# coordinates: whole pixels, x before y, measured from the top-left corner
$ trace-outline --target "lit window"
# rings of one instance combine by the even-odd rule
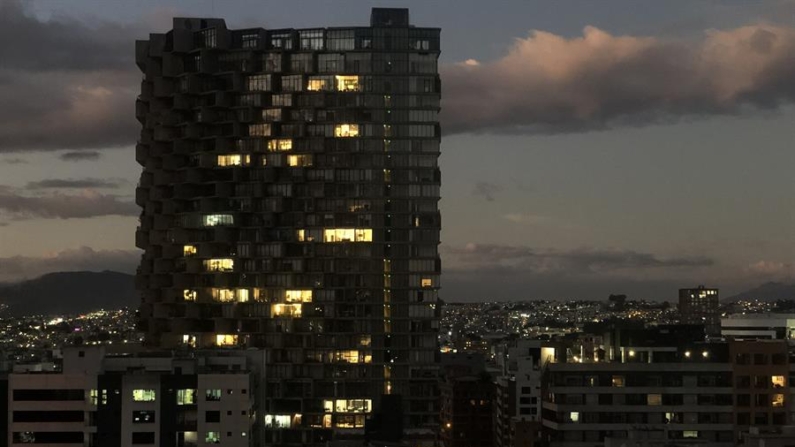
[[[185,334],[182,339],[182,343],[187,346],[192,347],[196,347],[196,336]]]
[[[234,225],[234,216],[230,214],[212,214],[203,216],[203,225],[208,227],[228,225]]]
[[[192,389],[178,389],[177,392],[177,405],[192,405],[196,403],[196,390]]]
[[[333,89],[332,83],[332,79],[327,76],[310,76],[308,81],[307,90],[314,91],[328,91]]]
[[[783,407],[785,401],[784,394],[773,394],[771,397],[771,403],[772,407]]]
[[[371,363],[372,359],[371,354],[364,351],[352,350],[347,350],[343,351],[335,351],[335,361],[339,362],[354,363]]]
[[[193,245],[184,245],[183,248],[183,256],[187,257],[189,256],[193,256],[197,254],[197,247]]]
[[[237,345],[238,339],[238,335],[224,334],[217,334],[216,337],[216,346],[232,346]]]
[[[298,419],[297,423],[301,423],[300,422],[301,415],[297,414],[292,416],[290,415],[265,415],[265,426],[269,428],[290,428],[294,419]]]
[[[424,287],[433,287],[432,279],[430,278],[422,278],[421,282],[421,286]]]
[[[575,423],[579,422],[580,416],[579,412],[570,412],[569,414],[569,418],[571,422]]]
[[[211,272],[226,272],[234,270],[234,259],[222,258],[220,259],[214,259],[204,260],[203,262],[205,270]]]
[[[243,155],[239,154],[232,154],[228,155],[217,155],[217,166],[221,167],[232,166],[248,166],[250,163],[250,155],[246,154]]]
[[[335,401],[335,411],[338,413],[370,413],[372,409],[372,401],[369,399],[339,399]]]
[[[324,242],[372,242],[372,229],[324,229]]]
[[[231,302],[235,300],[235,294],[234,290],[228,289],[212,289],[213,300],[220,302]]]
[[[235,292],[235,297],[237,302],[248,302],[249,300],[249,290],[247,289],[236,289]]]
[[[299,167],[312,166],[312,155],[289,155],[287,159],[289,166],[294,167]]]
[[[624,387],[625,385],[625,381],[624,376],[619,376],[615,375],[617,376],[612,376],[612,386],[615,387]]]
[[[262,119],[265,121],[282,121],[282,109],[278,108],[273,108],[271,109],[266,109],[262,110]]]
[[[186,301],[196,301],[197,297],[197,291],[189,289],[184,289],[183,292],[183,299]]]
[[[358,76],[336,76],[337,86],[337,91],[360,91],[361,89],[360,80]]]
[[[154,402],[156,399],[156,394],[155,390],[151,389],[134,389],[133,392],[133,401],[138,402]]]
[[[341,124],[335,126],[335,137],[355,137],[359,136],[359,125],[355,124]]]
[[[322,421],[323,428],[331,428],[332,426],[332,415],[328,414],[327,414],[323,416],[323,423]]]
[[[205,443],[214,444],[219,444],[221,443],[220,436],[220,432],[212,431],[208,431],[210,432],[206,432],[205,439]]]
[[[662,405],[662,395],[660,394],[648,394],[647,397],[647,405],[652,406],[657,406]]]
[[[771,383],[774,389],[775,388],[780,388],[786,386],[786,381],[784,376],[778,375],[776,376],[772,376],[771,379]]]
[[[205,400],[208,401],[220,401],[222,393],[221,389],[207,389],[205,392]]]
[[[276,139],[268,141],[268,151],[288,151],[292,149],[292,139]]]
[[[296,231],[296,240],[302,242],[306,240],[306,231],[302,229]]]
[[[294,303],[298,302],[307,303],[312,302],[312,290],[286,290],[285,299],[286,303]]]
[[[682,433],[683,438],[698,438],[698,431],[692,430],[684,430]]]
[[[294,318],[301,317],[302,311],[301,304],[273,304],[271,310],[272,317],[287,317]]]
[[[97,405],[98,401],[98,390],[96,389],[91,389],[89,395],[90,397],[90,401],[91,405]]]
[[[359,337],[359,343],[358,341],[359,346],[365,347],[369,347],[371,344],[371,336],[369,335],[363,335]]]

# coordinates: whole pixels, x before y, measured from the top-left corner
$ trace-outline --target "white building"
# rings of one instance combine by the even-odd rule
[[[736,314],[726,318],[721,318],[721,336],[736,339],[778,339],[795,340],[795,314],[786,314],[766,313],[764,314],[756,314],[742,315]]]

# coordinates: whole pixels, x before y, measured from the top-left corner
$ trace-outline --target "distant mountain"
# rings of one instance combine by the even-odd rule
[[[768,282],[757,287],[725,299],[728,301],[747,300],[756,299],[763,301],[791,300],[795,300],[795,284],[787,284],[775,282]]]
[[[111,271],[95,272],[80,271],[82,272],[60,272],[47,274],[35,279],[12,283],[0,283],[0,303],[10,307],[1,314],[17,316],[36,314],[58,314],[81,313],[102,308],[111,309],[138,306],[139,299],[135,291],[133,275]]]

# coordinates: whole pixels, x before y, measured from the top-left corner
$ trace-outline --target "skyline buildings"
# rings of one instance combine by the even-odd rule
[[[228,30],[223,20],[174,18],[173,30],[136,43],[136,61],[144,76],[135,114],[143,126],[135,157],[143,168],[135,200],[143,208],[135,244],[144,251],[136,280],[142,295],[141,324],[148,346],[167,348],[252,347],[266,350],[265,414],[276,418],[291,414],[288,425],[266,428],[266,441],[278,444],[322,443],[331,439],[331,433],[362,435],[366,419],[379,409],[401,413],[404,432],[432,439],[438,416],[437,390],[440,265],[438,250],[440,226],[439,124],[440,84],[438,72],[439,28],[410,27],[408,10],[373,8],[370,27]],[[381,395],[399,395],[403,405],[381,409]]]

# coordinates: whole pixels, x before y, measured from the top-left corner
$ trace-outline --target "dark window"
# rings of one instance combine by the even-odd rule
[[[763,365],[768,363],[766,354],[754,354],[754,364],[757,365]]]
[[[155,411],[133,411],[133,417],[132,419],[133,423],[155,423]]]
[[[155,432],[133,432],[132,435],[132,444],[155,444]]]
[[[84,422],[84,411],[13,411],[13,422]]]
[[[219,423],[221,418],[220,417],[220,411],[206,411],[205,414],[205,422],[212,423]]]
[[[772,363],[776,365],[783,365],[787,363],[787,358],[786,354],[773,354],[772,357]]]
[[[84,436],[83,432],[13,432],[13,443],[46,444],[82,444],[84,441]]]
[[[84,390],[80,389],[18,389],[13,391],[13,401],[79,401],[85,399]]]
[[[750,395],[748,394],[738,394],[737,397],[737,405],[741,407],[746,407],[750,406]]]

